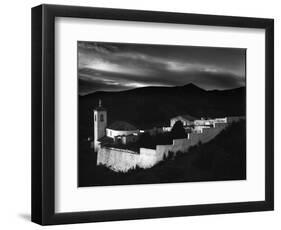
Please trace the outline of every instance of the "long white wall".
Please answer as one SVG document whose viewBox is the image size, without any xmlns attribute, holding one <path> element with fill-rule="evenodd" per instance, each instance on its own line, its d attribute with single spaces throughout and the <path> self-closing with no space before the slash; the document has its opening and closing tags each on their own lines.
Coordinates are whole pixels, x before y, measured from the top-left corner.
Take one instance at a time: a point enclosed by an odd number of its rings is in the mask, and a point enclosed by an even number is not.
<svg viewBox="0 0 281 230">
<path fill-rule="evenodd" d="M 181 139 L 177 139 L 173 140 L 173 144 L 169 145 L 157 145 L 155 149 L 141 148 L 139 153 L 127 150 L 112 148 L 102 148 L 98 151 L 97 160 L 97 165 L 104 165 L 115 171 L 126 172 L 131 169 L 138 167 L 143 168 L 151 168 L 159 162 L 163 160 L 166 155 L 167 157 L 170 151 L 174 154 L 178 152 L 187 152 L 190 147 L 198 144 L 199 142 L 204 143 L 208 142 L 218 135 L 222 130 L 226 128 L 228 124 L 217 124 L 215 128 L 211 128 L 203 129 L 203 132 L 198 134 L 194 133 L 189 134 L 187 138 Z"/>
<path fill-rule="evenodd" d="M 126 172 L 131 169 L 135 169 L 138 164 L 140 159 L 139 157 L 139 153 L 127 150 L 111 148 L 103 147 L 98 151 L 97 158 L 97 165 L 104 165 L 113 170 L 113 171 L 117 171 Z"/>
</svg>

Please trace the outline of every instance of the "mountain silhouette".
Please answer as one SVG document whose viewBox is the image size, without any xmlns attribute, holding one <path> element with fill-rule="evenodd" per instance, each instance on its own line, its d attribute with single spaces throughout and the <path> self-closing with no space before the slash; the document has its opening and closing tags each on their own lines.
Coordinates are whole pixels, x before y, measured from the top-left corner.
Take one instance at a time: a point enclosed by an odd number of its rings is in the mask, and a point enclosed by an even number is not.
<svg viewBox="0 0 281 230">
<path fill-rule="evenodd" d="M 117 120 L 122 120 L 130 123 L 134 125 L 138 128 L 147 128 L 160 127 L 169 125 L 170 118 L 182 114 L 188 114 L 197 118 L 206 117 L 244 116 L 246 113 L 246 88 L 244 87 L 227 90 L 213 90 L 207 91 L 193 84 L 188 84 L 183 86 L 167 87 L 155 87 L 157 86 L 137 88 L 129 90 L 117 92 L 96 92 L 83 96 L 79 96 L 79 132 L 84 136 L 93 135 L 93 110 L 98 104 L 100 98 L 103 106 L 107 109 L 108 117 L 108 125 Z"/>
</svg>

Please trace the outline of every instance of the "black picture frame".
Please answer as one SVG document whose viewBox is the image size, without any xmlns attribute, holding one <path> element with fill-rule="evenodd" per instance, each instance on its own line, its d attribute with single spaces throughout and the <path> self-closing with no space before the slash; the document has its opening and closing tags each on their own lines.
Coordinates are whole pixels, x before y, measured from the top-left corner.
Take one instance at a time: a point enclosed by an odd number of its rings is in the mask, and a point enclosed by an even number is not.
<svg viewBox="0 0 281 230">
<path fill-rule="evenodd" d="M 186 216 L 259 211 L 274 210 L 274 19 L 238 17 L 192 14 L 115 9 L 86 7 L 51 5 L 41 5 L 32 8 L 32 207 L 31 211 L 33 222 L 43 225 L 63 224 L 91 222 L 125 220 L 136 219 Z M 164 207 L 97 211 L 62 213 L 55 213 L 55 105 L 55 39 L 55 17 L 62 17 L 117 20 L 162 23 L 203 25 L 265 29 L 265 88 L 266 96 L 265 115 L 266 119 L 265 138 L 265 200 L 234 203 L 228 203 Z"/>
</svg>

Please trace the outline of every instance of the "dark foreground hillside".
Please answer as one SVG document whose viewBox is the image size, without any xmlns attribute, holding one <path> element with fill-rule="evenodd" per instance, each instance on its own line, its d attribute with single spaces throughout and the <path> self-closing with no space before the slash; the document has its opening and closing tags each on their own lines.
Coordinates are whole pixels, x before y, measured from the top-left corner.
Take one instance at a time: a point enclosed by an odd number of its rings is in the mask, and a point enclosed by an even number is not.
<svg viewBox="0 0 281 230">
<path fill-rule="evenodd" d="M 187 153 L 183 153 L 179 152 L 175 157 L 171 155 L 168 158 L 151 168 L 146 170 L 138 168 L 127 173 L 117 173 L 110 170 L 103 166 L 96 166 L 96 154 L 89 151 L 87 153 L 79 155 L 79 186 L 114 185 L 142 184 L 183 182 L 229 180 L 241 180 L 246 179 L 246 121 L 241 121 L 233 124 L 223 131 L 214 139 L 208 143 L 204 144 L 200 144 L 191 148 Z"/>
</svg>

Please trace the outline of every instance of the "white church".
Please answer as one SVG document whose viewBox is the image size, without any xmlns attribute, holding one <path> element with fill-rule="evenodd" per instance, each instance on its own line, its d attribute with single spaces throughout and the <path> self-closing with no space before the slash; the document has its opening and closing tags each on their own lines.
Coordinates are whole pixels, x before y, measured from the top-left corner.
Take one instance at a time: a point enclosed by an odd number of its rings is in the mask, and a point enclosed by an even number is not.
<svg viewBox="0 0 281 230">
<path fill-rule="evenodd" d="M 137 140 L 140 130 L 131 124 L 125 121 L 116 121 L 111 124 L 107 127 L 107 111 L 102 105 L 102 103 L 100 99 L 99 101 L 99 105 L 94 110 L 94 151 L 98 151 L 101 147 L 101 143 L 112 142 L 126 144 Z"/>
</svg>

